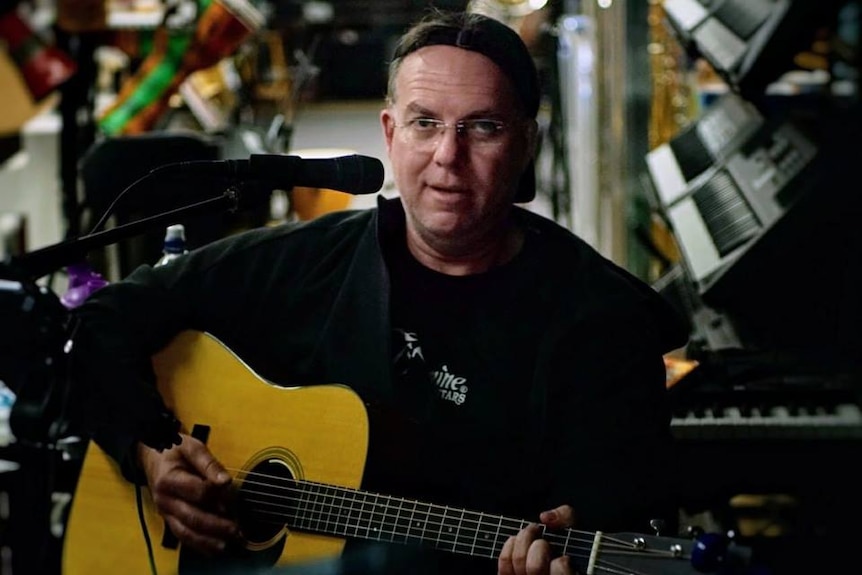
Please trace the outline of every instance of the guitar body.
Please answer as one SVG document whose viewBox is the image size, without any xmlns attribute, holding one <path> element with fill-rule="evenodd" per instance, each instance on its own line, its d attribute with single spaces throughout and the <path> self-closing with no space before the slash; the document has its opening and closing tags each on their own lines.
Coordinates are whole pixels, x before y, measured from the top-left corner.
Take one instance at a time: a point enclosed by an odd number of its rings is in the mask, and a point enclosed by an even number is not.
<svg viewBox="0 0 862 575">
<path fill-rule="evenodd" d="M 181 333 L 171 344 L 153 358 L 159 389 L 168 406 L 183 424 L 185 431 L 206 440 L 209 449 L 234 476 L 234 488 L 241 493 L 248 478 L 260 474 L 284 476 L 286 481 L 310 481 L 357 489 L 361 481 L 368 444 L 368 422 L 363 402 L 351 389 L 339 385 L 281 388 L 262 379 L 221 343 L 204 333 L 189 331 Z M 91 442 L 86 453 L 68 520 L 62 560 L 63 575 L 121 572 L 127 575 L 151 573 L 148 554 L 137 511 L 135 487 L 123 478 L 116 463 Z M 342 538 L 289 530 L 283 523 L 267 525 L 263 531 L 242 524 L 244 533 L 254 531 L 256 538 L 241 552 L 246 556 L 260 556 L 268 564 L 292 564 L 337 556 L 345 545 Z M 153 549 L 155 564 L 159 574 L 183 573 L 187 554 L 174 540 L 154 506 L 146 487 L 141 487 L 144 514 Z"/>
</svg>

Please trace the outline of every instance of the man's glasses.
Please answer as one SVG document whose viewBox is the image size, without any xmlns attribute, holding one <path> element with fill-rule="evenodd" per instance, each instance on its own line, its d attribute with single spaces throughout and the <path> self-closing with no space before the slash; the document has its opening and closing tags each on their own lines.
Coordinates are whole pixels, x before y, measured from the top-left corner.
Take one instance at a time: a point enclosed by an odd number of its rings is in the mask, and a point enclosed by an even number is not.
<svg viewBox="0 0 862 575">
<path fill-rule="evenodd" d="M 448 124 L 440 120 L 422 117 L 418 117 L 401 124 L 396 124 L 396 128 L 400 128 L 407 141 L 418 146 L 430 146 L 437 142 L 439 137 L 443 135 L 446 129 L 453 128 L 458 136 L 464 138 L 471 146 L 494 146 L 503 142 L 510 127 L 506 122 L 490 119 L 472 119 L 462 120 L 452 124 Z"/>
</svg>

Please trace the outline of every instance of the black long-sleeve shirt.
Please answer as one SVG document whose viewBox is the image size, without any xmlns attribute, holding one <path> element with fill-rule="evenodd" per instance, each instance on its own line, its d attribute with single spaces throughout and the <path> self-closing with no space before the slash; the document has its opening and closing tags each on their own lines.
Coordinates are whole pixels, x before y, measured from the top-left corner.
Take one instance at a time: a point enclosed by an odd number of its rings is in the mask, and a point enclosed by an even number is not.
<svg viewBox="0 0 862 575">
<path fill-rule="evenodd" d="M 394 427 L 392 414 L 406 413 L 393 347 L 392 302 L 392 277 L 387 267 L 393 242 L 403 241 L 404 214 L 398 200 L 382 200 L 377 209 L 329 214 L 310 222 L 253 230 L 212 243 L 160 268 L 141 267 L 125 280 L 100 289 L 76 312 L 82 323 L 76 345 L 79 376 L 93 390 L 88 402 L 96 439 L 110 455 L 121 461 L 157 404 L 149 358 L 183 329 L 195 329 L 214 335 L 266 380 L 285 386 L 342 383 L 354 389 L 369 408 L 371 440 L 363 488 L 423 500 L 536 521 L 539 512 L 565 503 L 575 507 L 579 528 L 646 531 L 649 518 L 666 515 L 672 500 L 672 450 L 662 354 L 683 344 L 687 336 L 668 305 L 650 288 L 551 221 L 516 207 L 515 215 L 527 231 L 526 244 L 533 259 L 525 265 L 537 274 L 534 296 L 513 312 L 531 323 L 531 342 L 502 331 L 489 332 L 501 357 L 526 353 L 530 362 L 524 382 L 500 390 L 499 402 L 474 402 L 457 416 L 458 433 L 440 433 L 433 419 L 401 418 L 414 428 Z"/>
</svg>

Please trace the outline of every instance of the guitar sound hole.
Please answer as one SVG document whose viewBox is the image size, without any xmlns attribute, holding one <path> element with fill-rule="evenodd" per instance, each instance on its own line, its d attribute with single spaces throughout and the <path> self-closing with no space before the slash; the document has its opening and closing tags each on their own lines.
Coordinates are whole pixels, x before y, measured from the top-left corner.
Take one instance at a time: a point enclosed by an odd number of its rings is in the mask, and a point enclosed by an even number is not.
<svg viewBox="0 0 862 575">
<path fill-rule="evenodd" d="M 238 513 L 239 525 L 246 541 L 251 544 L 264 545 L 283 533 L 292 497 L 293 476 L 290 470 L 280 459 L 268 459 L 254 466 L 247 474 L 238 491 L 239 508 Z"/>
</svg>

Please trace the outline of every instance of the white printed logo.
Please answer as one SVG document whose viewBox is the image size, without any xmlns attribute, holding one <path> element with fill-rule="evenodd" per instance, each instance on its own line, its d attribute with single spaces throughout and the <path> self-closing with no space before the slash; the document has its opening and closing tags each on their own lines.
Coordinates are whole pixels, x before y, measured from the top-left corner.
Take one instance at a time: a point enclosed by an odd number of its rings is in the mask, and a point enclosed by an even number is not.
<svg viewBox="0 0 862 575">
<path fill-rule="evenodd" d="M 443 400 L 451 401 L 457 405 L 462 405 L 466 400 L 469 387 L 465 384 L 466 378 L 450 373 L 447 366 L 443 365 L 441 370 L 431 372 L 431 377 L 438 389 L 440 396 Z"/>
<path fill-rule="evenodd" d="M 419 339 L 415 333 L 398 329 L 394 331 L 400 335 L 399 339 L 403 339 L 403 345 L 396 354 L 394 360 L 395 372 L 403 376 L 414 370 L 418 373 L 428 369 Z M 468 388 L 465 377 L 459 376 L 449 372 L 448 366 L 444 364 L 439 370 L 429 371 L 429 377 L 436 387 L 441 399 L 459 405 L 464 404 L 467 398 Z"/>
</svg>

